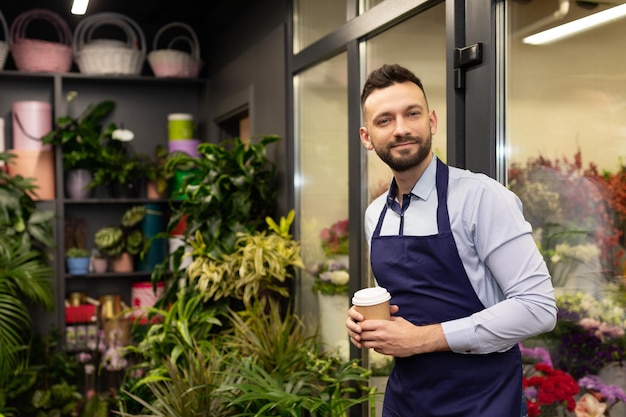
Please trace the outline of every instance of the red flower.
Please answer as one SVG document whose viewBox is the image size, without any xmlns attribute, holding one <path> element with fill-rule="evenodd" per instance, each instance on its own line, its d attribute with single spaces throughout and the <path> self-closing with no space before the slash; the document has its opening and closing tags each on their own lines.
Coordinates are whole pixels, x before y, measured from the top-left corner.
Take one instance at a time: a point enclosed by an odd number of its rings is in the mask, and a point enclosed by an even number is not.
<svg viewBox="0 0 626 417">
<path fill-rule="evenodd" d="M 523 377 L 523 387 L 527 395 L 527 399 L 528 413 L 529 417 L 536 417 L 541 415 L 541 410 L 546 407 L 551 408 L 558 406 L 565 406 L 568 411 L 574 411 L 576 404 L 574 397 L 580 391 L 577 383 L 572 376 L 565 372 L 553 368 L 543 363 L 538 363 L 533 366 L 538 373 L 528 377 Z"/>
</svg>

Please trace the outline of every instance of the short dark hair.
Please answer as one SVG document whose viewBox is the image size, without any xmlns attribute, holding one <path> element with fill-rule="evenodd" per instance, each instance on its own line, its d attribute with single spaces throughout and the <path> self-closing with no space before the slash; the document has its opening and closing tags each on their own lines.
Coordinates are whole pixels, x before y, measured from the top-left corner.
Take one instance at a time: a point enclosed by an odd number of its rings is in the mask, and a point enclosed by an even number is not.
<svg viewBox="0 0 626 417">
<path fill-rule="evenodd" d="M 388 87 L 396 83 L 411 82 L 415 83 L 424 93 L 425 97 L 426 95 L 421 80 L 413 73 L 409 70 L 397 64 L 386 64 L 372 71 L 369 75 L 365 83 L 361 96 L 361 107 L 363 108 L 364 103 L 367 98 L 374 90 Z"/>
</svg>

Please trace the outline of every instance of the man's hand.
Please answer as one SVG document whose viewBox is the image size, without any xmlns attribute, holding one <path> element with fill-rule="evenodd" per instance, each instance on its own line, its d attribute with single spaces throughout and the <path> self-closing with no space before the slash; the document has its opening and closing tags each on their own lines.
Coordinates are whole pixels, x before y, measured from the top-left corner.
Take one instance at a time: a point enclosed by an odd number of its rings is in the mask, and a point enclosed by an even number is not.
<svg viewBox="0 0 626 417">
<path fill-rule="evenodd" d="M 440 324 L 417 326 L 401 317 L 391 317 L 391 320 L 363 320 L 363 316 L 351 306 L 346 323 L 351 341 L 357 348 L 370 348 L 379 353 L 399 357 L 405 357 L 429 352 L 450 350 Z M 396 314 L 399 310 L 397 305 L 391 305 L 391 314 Z"/>
</svg>

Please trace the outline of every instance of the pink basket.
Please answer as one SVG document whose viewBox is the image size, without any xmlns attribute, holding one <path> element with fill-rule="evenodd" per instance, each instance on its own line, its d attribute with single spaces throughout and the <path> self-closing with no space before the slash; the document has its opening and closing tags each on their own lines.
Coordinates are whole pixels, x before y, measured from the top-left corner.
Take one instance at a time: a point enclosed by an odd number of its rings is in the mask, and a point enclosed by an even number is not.
<svg viewBox="0 0 626 417">
<path fill-rule="evenodd" d="M 9 42 L 8 29 L 6 21 L 1 11 L 0 12 L 0 24 L 2 31 L 3 37 L 3 41 L 0 41 L 0 70 L 2 70 L 5 64 L 9 49 Z"/>
<path fill-rule="evenodd" d="M 181 22 L 172 22 L 162 27 L 155 36 L 153 43 L 153 50 L 148 54 L 147 59 L 156 77 L 195 78 L 197 77 L 202 66 L 202 62 L 200 58 L 199 43 L 196 35 L 192 28 L 186 24 Z M 167 49 L 157 49 L 159 41 L 165 31 L 175 27 L 179 27 L 185 30 L 189 36 L 183 35 L 179 35 L 172 38 L 167 45 Z M 172 49 L 173 45 L 182 41 L 190 51 Z"/>
<path fill-rule="evenodd" d="M 67 22 L 58 14 L 46 9 L 32 9 L 17 16 L 10 27 L 10 50 L 18 70 L 29 72 L 68 72 L 72 64 L 72 34 Z M 60 42 L 26 38 L 26 28 L 34 20 L 44 20 L 53 25 L 57 32 Z"/>
</svg>

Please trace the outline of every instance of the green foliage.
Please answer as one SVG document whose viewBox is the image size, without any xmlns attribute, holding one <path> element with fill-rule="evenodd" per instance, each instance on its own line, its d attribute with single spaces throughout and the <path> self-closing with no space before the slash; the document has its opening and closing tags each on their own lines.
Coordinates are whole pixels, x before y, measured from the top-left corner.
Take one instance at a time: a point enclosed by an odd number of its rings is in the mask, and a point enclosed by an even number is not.
<svg viewBox="0 0 626 417">
<path fill-rule="evenodd" d="M 147 179 L 154 182 L 157 188 L 157 192 L 162 195 L 167 191 L 169 181 L 173 176 L 173 171 L 166 169 L 166 165 L 170 155 L 168 148 L 158 143 L 155 148 L 154 154 L 152 158 L 144 157 L 145 174 Z"/>
<path fill-rule="evenodd" d="M 273 216 L 276 205 L 277 189 L 276 166 L 266 157 L 266 147 L 280 139 L 276 136 L 264 136 L 259 140 L 248 144 L 237 138 L 217 144 L 203 143 L 198 146 L 200 157 L 195 158 L 183 153 L 177 153 L 166 161 L 166 171 L 188 170 L 189 174 L 184 180 L 181 195 L 172 195 L 173 198 L 184 197 L 170 220 L 169 227 L 173 228 L 185 216 L 187 224 L 185 235 L 193 237 L 199 231 L 202 235 L 208 257 L 218 259 L 220 255 L 230 253 L 234 250 L 238 233 L 248 233 L 264 227 L 266 216 Z"/>
<path fill-rule="evenodd" d="M 82 397 L 75 384 L 78 363 L 74 356 L 68 355 L 57 347 L 61 336 L 60 331 L 55 328 L 48 335 L 34 337 L 27 351 L 27 359 L 22 367 L 11 375 L 12 379 L 6 390 L 7 396 L 7 403 L 12 411 L 9 411 L 8 416 L 49 416 L 54 417 L 75 416 L 82 403 Z"/>
<path fill-rule="evenodd" d="M 13 371 L 20 366 L 23 356 L 23 349 L 29 340 L 31 325 L 29 305 L 33 303 L 44 307 L 50 311 L 53 306 L 53 294 L 50 278 L 52 274 L 52 268 L 43 261 L 39 252 L 31 249 L 24 240 L 17 239 L 6 233 L 5 229 L 0 229 L 0 341 L 0 391 L 5 384 L 9 382 Z"/>
<path fill-rule="evenodd" d="M 96 167 L 101 165 L 102 143 L 105 133 L 110 132 L 116 127 L 111 123 L 104 132 L 102 126 L 103 120 L 111 114 L 115 107 L 115 103 L 111 101 L 103 101 L 88 106 L 78 117 L 67 116 L 59 117 L 56 122 L 56 128 L 52 130 L 41 139 L 43 143 L 56 145 L 61 147 L 64 170 L 79 169 L 86 169 L 91 171 Z M 68 96 L 68 101 L 70 105 L 76 95 L 75 93 Z"/>
<path fill-rule="evenodd" d="M 54 248 L 55 244 L 52 228 L 51 221 L 55 216 L 55 211 L 38 209 L 31 195 L 36 193 L 37 188 L 34 184 L 34 179 L 20 176 L 11 177 L 5 170 L 0 170 L 0 228 L 4 230 L 5 236 L 15 239 L 23 240 L 26 246 L 32 246 L 36 249 Z M 8 152 L 0 152 L 0 160 L 9 165 L 15 156 Z"/>
<path fill-rule="evenodd" d="M 85 248 L 71 247 L 73 248 L 69 248 L 66 252 L 66 257 L 71 258 L 81 258 L 88 257 L 90 256 L 90 252 L 86 249 Z"/>
<path fill-rule="evenodd" d="M 115 257 L 127 252 L 132 255 L 138 255 L 145 247 L 147 242 L 143 233 L 139 228 L 146 214 L 146 208 L 142 205 L 137 205 L 129 208 L 122 214 L 121 221 L 119 226 L 106 226 L 95 232 L 94 241 L 98 250 L 106 256 Z"/>
<path fill-rule="evenodd" d="M 178 300 L 167 310 L 159 310 L 164 322 L 151 327 L 146 338 L 135 347 L 128 347 L 128 352 L 146 359 L 143 377 L 126 384 L 121 391 L 119 412 L 123 417 L 140 416 L 196 417 L 199 413 L 213 417 L 240 416 L 300 416 L 304 415 L 336 417 L 344 416 L 350 406 L 373 400 L 373 392 L 364 386 L 368 380 L 370 372 L 359 366 L 356 361 L 344 362 L 339 358 L 318 350 L 316 334 L 309 335 L 302 321 L 291 313 L 282 311 L 277 301 L 263 298 L 255 300 L 247 311 L 238 311 L 207 307 L 200 296 L 181 289 Z M 127 375 L 137 373 L 132 369 Z"/>
<path fill-rule="evenodd" d="M 191 242 L 194 259 L 187 269 L 187 275 L 194 286 L 204 294 L 205 300 L 218 300 L 231 297 L 243 301 L 247 307 L 255 297 L 264 291 L 272 291 L 284 297 L 289 297 L 288 287 L 284 284 L 292 277 L 294 268 L 304 268 L 301 256 L 299 242 L 292 239 L 288 232 L 294 217 L 293 209 L 286 219 L 284 216 L 281 220 L 282 227 L 277 229 L 279 233 L 263 231 L 256 231 L 248 234 L 239 233 L 233 253 L 225 254 L 219 259 L 215 260 L 210 257 L 202 234 L 197 230 L 196 239 Z M 269 218 L 268 225 L 276 230 L 276 223 Z"/>
</svg>

